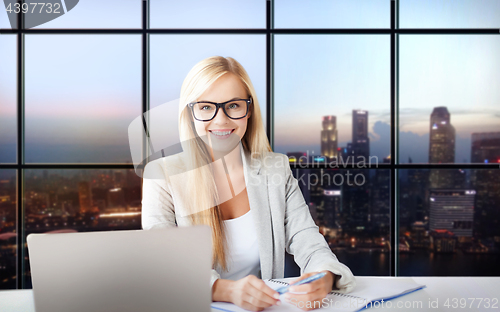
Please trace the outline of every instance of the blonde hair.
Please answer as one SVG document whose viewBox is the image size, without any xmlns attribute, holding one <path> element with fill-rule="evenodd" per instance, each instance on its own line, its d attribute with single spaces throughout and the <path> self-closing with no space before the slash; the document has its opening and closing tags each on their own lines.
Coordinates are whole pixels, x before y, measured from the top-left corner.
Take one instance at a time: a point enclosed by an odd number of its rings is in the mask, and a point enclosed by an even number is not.
<svg viewBox="0 0 500 312">
<path fill-rule="evenodd" d="M 213 256 L 213 265 L 227 270 L 226 252 L 227 244 L 222 216 L 218 204 L 218 195 L 213 173 L 209 165 L 212 161 L 211 156 L 202 139 L 197 135 L 189 109 L 186 105 L 197 100 L 218 78 L 229 73 L 234 74 L 241 82 L 248 95 L 252 97 L 253 103 L 249 109 L 250 115 L 247 124 L 246 132 L 241 140 L 244 150 L 250 152 L 252 158 L 261 157 L 271 150 L 264 128 L 260 108 L 254 88 L 247 73 L 240 63 L 230 57 L 213 56 L 205 59 L 196 64 L 188 73 L 181 87 L 179 114 L 179 132 L 184 152 L 188 152 L 190 157 L 185 158 L 187 168 L 195 169 L 188 172 L 187 186 L 196 186 L 196 194 L 188 199 L 186 206 L 191 211 L 190 218 L 192 224 L 203 224 L 208 225 L 212 228 Z M 210 209 L 199 209 L 204 206 Z"/>
</svg>

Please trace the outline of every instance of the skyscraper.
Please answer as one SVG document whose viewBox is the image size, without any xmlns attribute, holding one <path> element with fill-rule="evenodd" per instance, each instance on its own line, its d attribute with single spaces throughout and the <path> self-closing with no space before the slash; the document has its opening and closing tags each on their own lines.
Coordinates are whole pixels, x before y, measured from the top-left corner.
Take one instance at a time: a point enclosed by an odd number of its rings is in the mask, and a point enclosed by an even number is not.
<svg viewBox="0 0 500 312">
<path fill-rule="evenodd" d="M 324 202 L 323 221 L 325 226 L 332 228 L 336 227 L 336 226 L 340 220 L 340 214 L 342 209 L 341 205 L 342 205 L 341 189 L 325 189 L 323 193 Z"/>
<path fill-rule="evenodd" d="M 450 122 L 450 115 L 446 107 L 435 107 L 430 117 L 429 163 L 454 163 L 455 155 L 455 129 Z"/>
<path fill-rule="evenodd" d="M 356 157 L 362 156 L 368 159 L 370 152 L 368 132 L 368 111 L 364 110 L 352 110 L 352 150 L 355 160 L 361 160 Z"/>
<path fill-rule="evenodd" d="M 425 169 L 409 169 L 409 170 L 400 170 L 400 188 L 399 203 L 400 207 L 399 212 L 399 219 L 400 227 L 410 228 L 414 222 L 418 221 L 425 224 L 428 222 L 429 210 L 429 170 Z"/>
<path fill-rule="evenodd" d="M 337 130 L 336 121 L 336 116 L 324 116 L 322 121 L 321 142 L 321 155 L 330 158 L 334 158 L 338 156 L 337 146 L 338 144 Z"/>
<path fill-rule="evenodd" d="M 430 125 L 429 156 L 429 163 L 454 163 L 455 155 L 455 129 L 450 122 L 450 115 L 446 107 L 435 107 L 430 117 Z M 455 177 L 458 173 L 454 170 L 449 170 L 435 169 L 430 171 L 430 188 L 460 188 L 464 185 L 454 183 Z"/>
<path fill-rule="evenodd" d="M 459 190 L 449 189 L 442 189 L 438 190 L 430 190 L 430 231 L 439 230 L 447 230 L 453 233 L 457 236 L 468 237 L 472 237 L 472 232 L 474 217 L 475 190 L 467 190 L 463 189 Z"/>
<path fill-rule="evenodd" d="M 490 132 L 488 133 L 472 133 L 471 159 L 471 163 L 500 163 L 500 132 Z"/>
<path fill-rule="evenodd" d="M 390 222 L 390 170 L 376 170 L 374 180 L 371 186 L 371 190 L 372 194 L 371 199 L 371 222 L 378 227 L 389 227 L 391 223 Z"/>
<path fill-rule="evenodd" d="M 125 211 L 126 207 L 125 208 L 126 205 L 124 195 L 124 190 L 121 188 L 112 188 L 114 189 L 110 189 L 107 193 L 107 196 L 108 206 L 106 210 L 109 212 L 117 212 Z"/>
<path fill-rule="evenodd" d="M 476 191 L 476 197 L 474 222 L 475 234 L 481 239 L 489 239 L 493 240 L 497 237 L 500 237 L 500 211 L 499 207 L 500 199 L 500 176 L 497 168 L 490 168 L 486 169 L 482 169 L 472 170 L 472 184 Z"/>
<path fill-rule="evenodd" d="M 361 231 L 368 227 L 371 222 L 371 207 L 370 198 L 371 194 L 370 181 L 370 174 L 368 170 L 358 169 L 354 169 L 350 170 L 343 171 L 344 177 L 344 181 L 347 181 L 347 177 L 350 173 L 353 177 L 357 176 L 358 181 L 365 181 L 361 184 L 351 183 L 342 183 L 342 211 L 346 213 L 348 227 L 350 230 Z"/>
<path fill-rule="evenodd" d="M 92 195 L 89 183 L 84 181 L 78 183 L 79 200 L 80 208 L 80 213 L 84 214 L 85 213 L 90 212 L 92 207 Z"/>
</svg>

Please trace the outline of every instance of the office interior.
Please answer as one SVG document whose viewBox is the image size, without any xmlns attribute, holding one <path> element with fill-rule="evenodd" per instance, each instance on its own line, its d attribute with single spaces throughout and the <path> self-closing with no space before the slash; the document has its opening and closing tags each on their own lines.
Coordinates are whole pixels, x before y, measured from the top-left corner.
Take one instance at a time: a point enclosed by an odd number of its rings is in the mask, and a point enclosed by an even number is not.
<svg viewBox="0 0 500 312">
<path fill-rule="evenodd" d="M 62 1 L 61 12 L 38 19 L 30 6 L 21 19 L 13 12 L 0 11 L 0 290 L 32 289 L 26 238 L 30 233 L 67 233 L 101 231 L 141 230 L 142 166 L 149 155 L 168 152 L 178 141 L 177 119 L 180 88 L 188 69 L 201 60 L 212 55 L 231 56 L 245 66 L 257 93 L 269 141 L 274 151 L 285 154 L 314 220 L 337 258 L 357 276 L 456 276 L 500 276 L 500 121 L 500 60 L 500 1 L 438 1 L 422 0 L 336 1 L 247 0 L 233 1 L 90 0 L 77 2 Z M 145 117 L 143 131 L 133 134 L 142 140 L 131 143 L 130 124 Z M 287 255 L 285 276 L 296 276 L 300 273 L 291 255 Z"/>
</svg>

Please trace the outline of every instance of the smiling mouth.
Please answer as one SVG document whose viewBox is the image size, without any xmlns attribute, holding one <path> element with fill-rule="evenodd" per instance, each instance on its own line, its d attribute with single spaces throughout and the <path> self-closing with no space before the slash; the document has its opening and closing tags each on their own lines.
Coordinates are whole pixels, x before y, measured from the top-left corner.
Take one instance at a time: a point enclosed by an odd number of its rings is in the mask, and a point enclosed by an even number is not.
<svg viewBox="0 0 500 312">
<path fill-rule="evenodd" d="M 213 130 L 209 130 L 212 134 L 218 137 L 225 137 L 229 136 L 233 131 L 234 133 L 234 129 L 225 131 Z"/>
</svg>

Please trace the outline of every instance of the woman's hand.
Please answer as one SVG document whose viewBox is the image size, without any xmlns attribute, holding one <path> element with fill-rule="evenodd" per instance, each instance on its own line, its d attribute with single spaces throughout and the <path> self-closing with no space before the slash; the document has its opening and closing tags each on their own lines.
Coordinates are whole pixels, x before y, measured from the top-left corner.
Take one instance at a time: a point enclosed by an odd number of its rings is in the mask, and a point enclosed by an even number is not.
<svg viewBox="0 0 500 312">
<path fill-rule="evenodd" d="M 323 271 L 327 273 L 324 277 L 310 283 L 290 287 L 289 292 L 284 295 L 286 301 L 298 307 L 303 310 L 307 311 L 319 308 L 322 306 L 322 301 L 332 289 L 335 278 L 334 274 L 329 271 Z M 294 281 L 292 284 L 313 275 L 314 275 L 320 272 L 313 272 L 304 274 Z M 305 294 L 296 294 L 292 292 L 300 292 Z"/>
<path fill-rule="evenodd" d="M 242 308 L 253 311 L 262 311 L 263 309 L 273 305 L 280 305 L 279 294 L 268 286 L 260 279 L 253 275 L 249 275 L 244 278 L 235 281 L 219 279 L 214 283 L 212 293 L 212 301 L 222 301 L 231 302 Z"/>
</svg>

